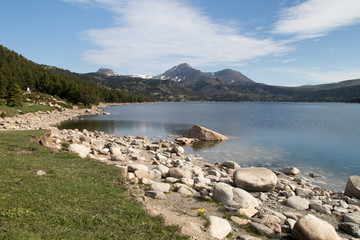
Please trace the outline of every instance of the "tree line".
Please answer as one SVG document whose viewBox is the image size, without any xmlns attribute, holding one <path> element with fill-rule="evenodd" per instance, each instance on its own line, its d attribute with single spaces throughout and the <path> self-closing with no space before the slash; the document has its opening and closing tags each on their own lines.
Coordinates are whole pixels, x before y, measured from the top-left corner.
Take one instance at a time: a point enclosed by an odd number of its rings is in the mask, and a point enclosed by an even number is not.
<svg viewBox="0 0 360 240">
<path fill-rule="evenodd" d="M 98 86 L 87 81 L 83 76 L 55 68 L 37 64 L 29 60 L 17 53 L 8 49 L 0 44 L 0 98 L 8 98 L 11 90 L 18 85 L 23 92 L 29 87 L 32 91 L 40 92 L 52 95 L 56 95 L 71 102 L 71 103 L 88 105 L 97 104 L 100 102 L 138 102 L 153 101 L 150 97 L 140 95 L 116 90 Z"/>
</svg>

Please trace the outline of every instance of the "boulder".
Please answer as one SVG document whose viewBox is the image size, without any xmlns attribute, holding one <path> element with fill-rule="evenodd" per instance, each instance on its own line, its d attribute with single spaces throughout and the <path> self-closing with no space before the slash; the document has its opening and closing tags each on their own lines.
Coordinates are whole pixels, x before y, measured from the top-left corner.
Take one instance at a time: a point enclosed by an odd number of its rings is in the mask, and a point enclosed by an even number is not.
<svg viewBox="0 0 360 240">
<path fill-rule="evenodd" d="M 221 141 L 228 140 L 228 138 L 227 137 L 216 132 L 198 125 L 194 125 L 191 129 L 187 130 L 183 135 L 185 137 L 192 138 L 196 138 L 203 141 Z"/>
<path fill-rule="evenodd" d="M 286 167 L 279 170 L 281 172 L 287 175 L 297 175 L 301 172 L 300 171 L 298 168 L 291 166 L 287 167 Z"/>
<path fill-rule="evenodd" d="M 329 224 L 329 223 L 314 216 L 310 214 L 309 214 L 299 219 L 296 223 L 292 231 L 292 232 L 296 239 L 301 240 L 339 240 L 341 239 L 336 232 L 333 226 Z"/>
<path fill-rule="evenodd" d="M 128 167 L 128 171 L 131 172 L 135 172 L 137 170 L 141 170 L 139 169 L 143 170 L 148 171 L 148 167 L 146 165 L 140 164 L 129 164 Z"/>
<path fill-rule="evenodd" d="M 144 179 L 142 178 L 151 179 L 151 177 L 148 171 L 142 169 L 138 169 L 134 171 L 134 175 L 139 179 Z"/>
<path fill-rule="evenodd" d="M 233 191 L 232 189 L 233 187 L 227 184 L 223 183 L 218 183 L 214 185 L 213 192 L 213 199 L 218 202 L 221 203 L 223 203 L 227 205 L 231 205 L 233 200 Z"/>
<path fill-rule="evenodd" d="M 69 151 L 72 152 L 76 153 L 82 158 L 86 158 L 90 152 L 90 148 L 87 147 L 83 145 L 79 144 L 70 144 L 68 148 Z"/>
<path fill-rule="evenodd" d="M 163 178 L 164 178 L 168 175 L 169 169 L 169 168 L 163 165 L 158 165 L 158 166 L 154 168 L 159 171 L 160 171 Z"/>
<path fill-rule="evenodd" d="M 152 197 L 150 198 L 157 199 L 163 199 L 161 200 L 167 199 L 167 197 L 163 192 L 159 191 L 149 191 L 145 193 L 145 196 Z"/>
<path fill-rule="evenodd" d="M 343 219 L 344 222 L 350 222 L 355 223 L 360 225 L 360 213 L 358 212 L 354 212 L 352 213 L 348 213 L 344 214 Z"/>
<path fill-rule="evenodd" d="M 349 177 L 347 182 L 344 194 L 350 197 L 354 197 L 358 199 L 360 199 L 360 176 L 359 176 L 354 175 Z"/>
<path fill-rule="evenodd" d="M 340 223 L 339 226 L 338 226 L 340 230 L 353 236 L 357 238 L 360 238 L 360 226 L 357 224 L 350 222 L 344 222 Z"/>
<path fill-rule="evenodd" d="M 191 178 L 192 176 L 191 172 L 188 171 L 180 168 L 170 168 L 168 172 L 168 176 L 180 179 L 183 178 Z"/>
<path fill-rule="evenodd" d="M 212 237 L 218 239 L 222 239 L 226 237 L 232 230 L 231 226 L 228 221 L 222 218 L 220 218 L 216 216 L 209 216 L 210 225 L 209 228 L 209 232 Z"/>
<path fill-rule="evenodd" d="M 169 192 L 170 188 L 170 185 L 167 183 L 154 183 L 150 185 L 150 188 L 155 191 L 165 192 Z"/>
<path fill-rule="evenodd" d="M 241 166 L 237 163 L 233 161 L 227 161 L 221 164 L 222 167 L 225 167 L 229 169 L 234 169 L 236 170 L 241 168 Z"/>
<path fill-rule="evenodd" d="M 225 183 L 215 183 L 213 190 L 213 199 L 219 203 L 223 203 L 229 206 L 240 208 L 254 208 L 258 206 L 259 206 L 258 200 L 249 193 L 242 189 L 238 188 L 234 188 L 231 186 Z"/>
<path fill-rule="evenodd" d="M 233 201 L 236 202 L 237 207 L 244 208 L 255 208 L 259 206 L 259 204 L 258 200 L 245 190 L 238 188 L 233 188 Z"/>
<path fill-rule="evenodd" d="M 242 168 L 237 170 L 236 170 L 233 175 L 234 182 L 236 186 L 243 189 L 247 191 L 260 192 L 264 192 L 271 191 L 276 186 L 277 182 L 277 176 L 271 170 L 264 168 Z"/>
<path fill-rule="evenodd" d="M 286 205 L 292 208 L 299 210 L 304 210 L 309 208 L 309 206 L 310 202 L 308 200 L 298 196 L 291 196 L 293 197 L 289 197 L 286 201 Z"/>
</svg>

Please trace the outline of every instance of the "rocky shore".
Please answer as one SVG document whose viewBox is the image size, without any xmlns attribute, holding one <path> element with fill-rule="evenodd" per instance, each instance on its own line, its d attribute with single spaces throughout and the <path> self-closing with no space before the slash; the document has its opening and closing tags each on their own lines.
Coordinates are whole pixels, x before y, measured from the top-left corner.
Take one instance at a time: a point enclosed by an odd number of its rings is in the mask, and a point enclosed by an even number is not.
<svg viewBox="0 0 360 240">
<path fill-rule="evenodd" d="M 150 214 L 163 216 L 167 224 L 175 224 L 180 226 L 183 233 L 194 239 L 258 239 L 355 239 L 360 236 L 360 200 L 346 195 L 357 194 L 358 178 L 349 179 L 351 187 L 347 193 L 329 191 L 311 184 L 307 178 L 301 177 L 299 170 L 294 167 L 285 167 L 276 172 L 265 168 L 242 168 L 235 162 L 230 160 L 222 163 L 210 164 L 200 157 L 185 154 L 183 146 L 179 142 L 168 140 L 153 141 L 144 136 L 131 136 L 119 137 L 98 132 L 58 129 L 53 126 L 62 121 L 72 119 L 83 115 L 104 114 L 103 110 L 94 108 L 86 109 L 59 110 L 20 115 L 0 121 L 0 129 L 7 130 L 47 129 L 51 131 L 38 141 L 46 147 L 74 152 L 84 158 L 88 157 L 121 169 L 126 180 L 123 184 L 128 186 L 129 194 L 141 202 Z"/>
</svg>

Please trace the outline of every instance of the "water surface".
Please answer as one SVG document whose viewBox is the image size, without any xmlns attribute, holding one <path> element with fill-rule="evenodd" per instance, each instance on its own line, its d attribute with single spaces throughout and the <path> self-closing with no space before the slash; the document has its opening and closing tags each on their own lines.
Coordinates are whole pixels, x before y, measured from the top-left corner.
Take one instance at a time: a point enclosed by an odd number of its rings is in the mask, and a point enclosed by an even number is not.
<svg viewBox="0 0 360 240">
<path fill-rule="evenodd" d="M 201 125 L 228 136 L 230 140 L 210 146 L 196 146 L 194 148 L 186 147 L 186 154 L 198 154 L 204 157 L 206 161 L 214 163 L 229 160 L 237 161 L 241 166 L 261 166 L 276 169 L 289 165 L 298 167 L 304 175 L 313 172 L 321 174 L 324 178 L 316 179 L 315 183 L 334 190 L 344 190 L 345 184 L 349 175 L 360 175 L 360 105 L 356 104 L 328 103 L 156 103 L 152 104 L 139 104 L 112 106 L 105 109 L 112 114 L 87 117 L 83 120 L 65 122 L 59 127 L 66 128 L 73 128 L 103 131 L 107 133 L 120 136 L 129 135 L 142 135 L 158 139 L 168 139 L 168 135 L 181 135 L 195 124 Z"/>
</svg>

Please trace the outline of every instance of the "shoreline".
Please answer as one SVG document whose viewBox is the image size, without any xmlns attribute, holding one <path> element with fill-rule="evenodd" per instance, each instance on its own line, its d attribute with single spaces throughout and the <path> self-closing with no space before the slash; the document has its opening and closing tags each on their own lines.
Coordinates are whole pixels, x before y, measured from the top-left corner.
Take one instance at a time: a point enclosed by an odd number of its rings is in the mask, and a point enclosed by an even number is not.
<svg viewBox="0 0 360 240">
<path fill-rule="evenodd" d="M 3 119 L 0 123 L 0 130 L 23 130 L 46 129 L 51 130 L 51 135 L 47 137 L 47 147 L 62 149 L 61 143 L 71 143 L 70 145 L 78 145 L 86 149 L 85 157 L 89 157 L 110 165 L 121 168 L 129 182 L 128 186 L 132 196 L 143 203 L 144 208 L 153 215 L 162 215 L 167 224 L 174 224 L 182 226 L 183 233 L 190 236 L 195 236 L 199 239 L 214 239 L 214 235 L 204 227 L 204 219 L 200 218 L 198 212 L 193 210 L 190 206 L 195 206 L 199 209 L 206 209 L 206 215 L 222 217 L 223 213 L 219 211 L 219 206 L 213 203 L 213 199 L 223 204 L 220 208 L 230 213 L 236 213 L 247 216 L 240 223 L 268 236 L 277 238 L 291 236 L 294 225 L 301 215 L 312 214 L 319 218 L 324 219 L 337 229 L 341 223 L 344 215 L 356 213 L 360 215 L 360 202 L 356 199 L 346 197 L 340 192 L 328 191 L 309 183 L 308 179 L 301 177 L 294 177 L 277 172 L 277 183 L 271 191 L 249 193 L 260 204 L 256 206 L 242 205 L 236 201 L 220 200 L 214 190 L 215 186 L 223 184 L 230 186 L 232 190 L 237 188 L 234 178 L 234 172 L 239 169 L 234 162 L 212 164 L 208 163 L 201 158 L 185 154 L 183 147 L 171 141 L 165 140 L 154 142 L 143 136 L 133 137 L 120 137 L 97 132 L 69 130 L 60 130 L 53 126 L 63 121 L 90 115 L 104 114 L 104 110 L 98 108 L 107 106 L 105 104 L 89 109 L 60 109 L 51 111 L 25 114 Z M 242 236 L 248 234 L 237 223 L 236 214 L 234 214 L 229 222 L 233 236 Z M 288 199 L 296 196 L 307 201 L 307 207 L 303 209 L 289 208 Z M 179 214 L 178 209 L 179 205 L 185 209 L 186 214 Z M 350 237 L 341 232 L 340 236 Z M 174 193 L 164 195 L 164 191 Z M 265 220 L 274 215 L 271 221 Z M 278 223 L 274 225 L 274 216 Z M 169 172 L 177 171 L 177 175 Z M 201 199 L 202 203 L 195 200 Z M 289 215 L 288 211 L 295 214 Z"/>
</svg>

